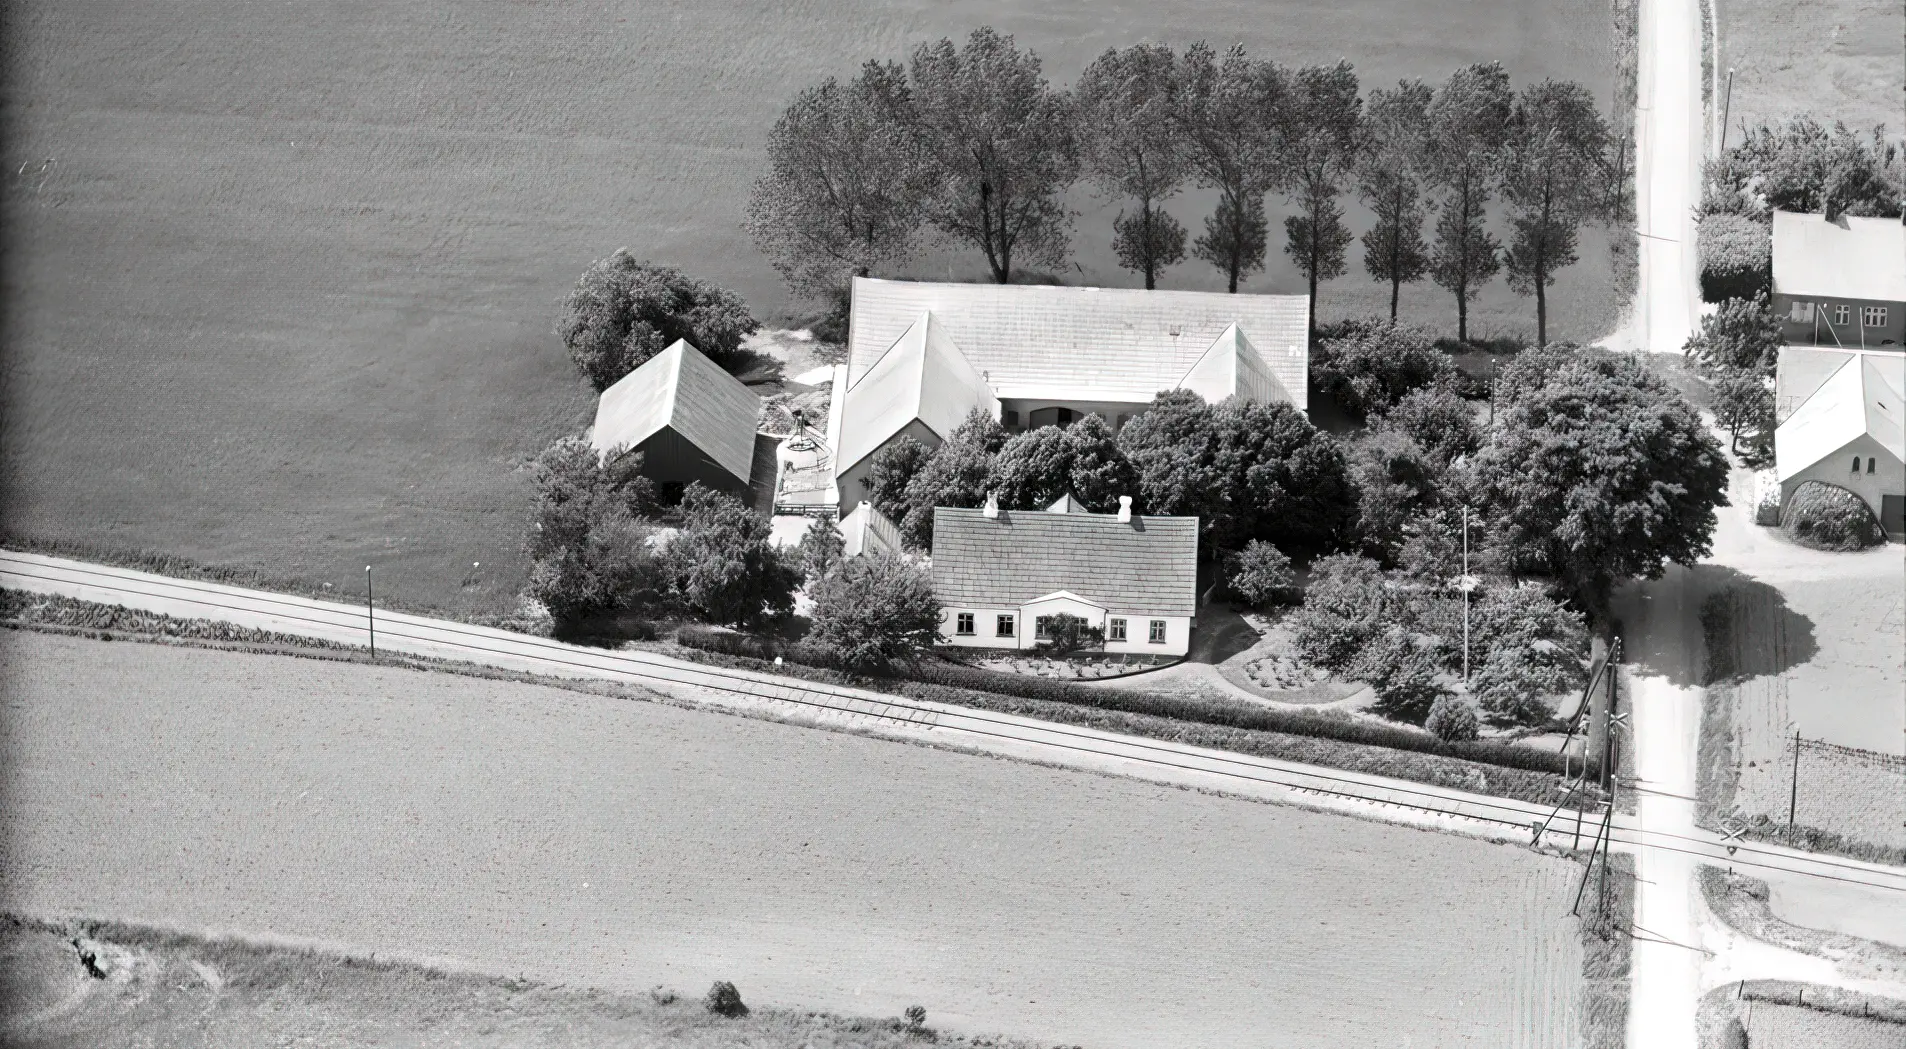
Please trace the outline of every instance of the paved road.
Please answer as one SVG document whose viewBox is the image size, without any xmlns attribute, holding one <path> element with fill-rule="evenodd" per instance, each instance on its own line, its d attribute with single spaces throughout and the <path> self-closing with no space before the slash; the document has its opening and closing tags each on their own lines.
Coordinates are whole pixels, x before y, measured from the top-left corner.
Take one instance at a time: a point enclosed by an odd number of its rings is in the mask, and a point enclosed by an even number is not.
<svg viewBox="0 0 1906 1049">
<path fill-rule="evenodd" d="M 649 653 L 604 651 L 454 622 L 380 611 L 377 617 L 379 649 L 462 661 L 556 677 L 594 678 L 643 686 L 699 705 L 1033 761 L 1342 812 L 1474 836 L 1527 842 L 1532 824 L 1551 816 L 1550 808 L 1455 790 L 860 691 L 704 666 Z M 364 608 L 29 554 L 0 550 L 0 587 L 55 594 L 189 618 L 203 618 L 354 645 L 368 640 Z M 1906 893 L 1906 870 L 1753 843 L 1730 855 L 1718 836 L 1698 829 L 1648 831 L 1632 817 L 1618 816 L 1611 838 L 1616 848 L 1674 852 L 1745 871 L 1797 875 Z M 1580 825 L 1583 841 L 1591 837 L 1599 822 L 1591 815 Z M 1576 823 L 1570 818 L 1551 833 L 1573 837 Z"/>
</svg>

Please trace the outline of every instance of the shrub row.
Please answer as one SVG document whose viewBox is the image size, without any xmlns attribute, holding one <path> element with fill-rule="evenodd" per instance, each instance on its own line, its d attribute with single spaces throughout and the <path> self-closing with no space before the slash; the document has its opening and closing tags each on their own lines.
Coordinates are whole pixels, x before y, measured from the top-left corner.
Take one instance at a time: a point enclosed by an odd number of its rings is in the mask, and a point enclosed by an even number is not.
<svg viewBox="0 0 1906 1049">
<path fill-rule="evenodd" d="M 1701 219 L 1698 229 L 1698 248 L 1702 293 L 1705 301 L 1720 302 L 1728 298 L 1749 299 L 1768 290 L 1771 280 L 1771 237 L 1768 225 L 1748 217 L 1734 214 L 1712 214 Z"/>
<path fill-rule="evenodd" d="M 1773 844 L 1784 845 L 1812 852 L 1831 854 L 1867 862 L 1906 867 L 1906 848 L 1855 839 L 1834 831 L 1802 825 L 1791 827 L 1764 814 L 1753 815 L 1742 833 L 1744 837 Z"/>
<path fill-rule="evenodd" d="M 1424 732 L 1333 714 L 1275 709 L 1239 700 L 1146 693 L 1129 689 L 1090 687 L 1073 682 L 987 670 L 930 656 L 890 668 L 890 675 L 924 683 L 1045 702 L 1157 717 L 1249 731 L 1273 732 L 1446 757 L 1506 768 L 1560 775 L 1581 771 L 1558 752 L 1489 741 L 1446 742 Z M 801 644 L 778 646 L 764 638 L 686 627 L 676 637 L 684 646 L 760 660 L 772 660 L 777 654 L 787 661 L 830 669 L 842 669 L 829 653 Z"/>
<path fill-rule="evenodd" d="M 1381 776 L 1547 805 L 1596 806 L 1599 798 L 1566 798 L 1562 778 L 1543 772 L 1495 767 L 1434 754 L 1394 750 L 1325 738 L 1227 727 L 1167 717 L 1012 696 L 892 677 L 874 678 L 791 663 L 778 667 L 753 658 L 688 647 L 683 654 L 697 662 L 730 668 L 772 672 L 812 682 L 863 688 L 915 699 L 1030 718 L 1133 736 Z"/>
<path fill-rule="evenodd" d="M 161 614 L 67 598 L 8 589 L 0 591 L 0 621 L 105 633 L 112 631 L 134 634 L 242 644 L 334 649 L 348 647 L 335 642 L 200 619 L 181 619 Z"/>
</svg>

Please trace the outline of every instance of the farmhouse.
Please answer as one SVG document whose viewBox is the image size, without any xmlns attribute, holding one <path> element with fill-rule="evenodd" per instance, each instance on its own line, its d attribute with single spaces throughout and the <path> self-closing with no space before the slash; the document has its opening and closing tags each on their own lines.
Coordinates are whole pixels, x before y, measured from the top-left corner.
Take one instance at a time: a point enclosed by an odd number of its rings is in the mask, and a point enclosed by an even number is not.
<svg viewBox="0 0 1906 1049">
<path fill-rule="evenodd" d="M 1773 310 L 1780 319 L 1785 342 L 1855 349 L 1906 348 L 1906 226 L 1898 219 L 1839 216 L 1835 218 L 1777 211 L 1773 216 L 1772 243 Z"/>
<path fill-rule="evenodd" d="M 870 494 L 864 483 L 873 458 L 891 443 L 909 435 L 931 449 L 941 443 L 973 409 L 983 410 L 1010 431 L 1068 423 L 1094 412 L 1118 428 L 1145 409 L 1159 392 L 1184 387 L 1213 402 L 1234 396 L 1307 408 L 1307 297 L 1074 287 L 911 282 L 856 278 L 851 288 L 849 362 L 836 370 L 827 434 L 838 508 L 844 515 Z"/>
<path fill-rule="evenodd" d="M 1045 636 L 1052 616 L 1071 614 L 1104 631 L 1106 653 L 1185 655 L 1196 616 L 1198 518 L 1133 515 L 1130 497 L 1123 497 L 1117 514 L 1082 513 L 1068 496 L 1044 511 L 1004 511 L 990 497 L 984 509 L 935 508 L 931 579 L 942 608 L 941 640 L 954 646 L 1031 649 Z"/>
<path fill-rule="evenodd" d="M 1783 504 L 1807 481 L 1817 481 L 1853 491 L 1872 508 L 1890 535 L 1906 533 L 1906 412 L 1902 411 L 1902 391 L 1906 391 L 1906 356 L 1890 352 L 1872 353 L 1789 347 L 1782 351 L 1777 406 L 1798 402 L 1778 425 L 1775 435 L 1776 468 Z"/>
<path fill-rule="evenodd" d="M 745 498 L 755 458 L 755 436 L 760 413 L 760 397 L 684 340 L 678 340 L 604 391 L 600 397 L 590 442 L 601 456 L 619 449 L 643 453 L 643 472 L 667 490 L 695 482 Z"/>
</svg>

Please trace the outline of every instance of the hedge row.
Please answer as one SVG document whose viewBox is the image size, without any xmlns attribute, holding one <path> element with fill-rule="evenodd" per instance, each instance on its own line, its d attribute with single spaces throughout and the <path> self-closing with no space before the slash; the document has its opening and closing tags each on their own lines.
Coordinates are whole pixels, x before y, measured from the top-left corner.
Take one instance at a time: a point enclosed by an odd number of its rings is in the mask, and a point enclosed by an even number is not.
<svg viewBox="0 0 1906 1049">
<path fill-rule="evenodd" d="M 1745 216 L 1732 214 L 1711 214 L 1701 219 L 1698 229 L 1698 249 L 1702 293 L 1705 301 L 1720 302 L 1730 298 L 1750 298 L 1769 289 L 1771 281 L 1771 237 L 1768 225 Z"/>
<path fill-rule="evenodd" d="M 864 688 L 914 699 L 1029 718 L 1132 736 L 1386 777 L 1540 804 L 1572 808 L 1599 805 L 1599 794 L 1568 796 L 1562 778 L 1545 772 L 1495 767 L 1441 755 L 1397 750 L 1317 737 L 1227 727 L 1173 718 L 1011 696 L 894 677 L 874 678 L 790 662 L 778 667 L 754 658 L 689 647 L 681 654 L 699 663 L 760 672 L 765 671 L 816 683 Z"/>
<path fill-rule="evenodd" d="M 1334 713 L 1281 710 L 1240 700 L 1147 693 L 1125 688 L 1097 688 L 1066 681 L 987 670 L 928 656 L 890 669 L 890 676 L 955 688 L 1252 731 L 1275 732 L 1434 755 L 1513 769 L 1562 775 L 1580 772 L 1580 765 L 1557 752 L 1489 741 L 1447 742 L 1426 733 Z M 731 655 L 771 661 L 777 654 L 786 661 L 830 669 L 844 669 L 828 652 L 805 644 L 777 645 L 765 639 L 699 628 L 684 628 L 676 637 L 681 645 Z"/>
</svg>

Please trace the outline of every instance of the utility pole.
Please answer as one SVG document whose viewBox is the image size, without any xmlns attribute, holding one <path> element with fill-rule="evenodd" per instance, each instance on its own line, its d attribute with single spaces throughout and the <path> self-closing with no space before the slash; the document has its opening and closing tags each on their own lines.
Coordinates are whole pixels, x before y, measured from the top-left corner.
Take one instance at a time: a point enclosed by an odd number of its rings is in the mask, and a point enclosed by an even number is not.
<svg viewBox="0 0 1906 1049">
<path fill-rule="evenodd" d="M 367 617 L 369 625 L 370 653 L 374 660 L 376 656 L 375 639 L 374 604 L 372 586 L 372 568 L 368 564 L 365 569 L 366 575 L 366 595 Z"/>
<path fill-rule="evenodd" d="M 1794 738 L 1794 752 L 1792 776 L 1790 791 L 1789 836 L 1789 844 L 1792 846 L 1795 834 L 1797 799 L 1798 766 L 1800 757 L 1801 743 L 1800 731 L 1796 730 Z"/>
<path fill-rule="evenodd" d="M 1720 155 L 1725 153 L 1728 127 L 1729 112 L 1731 108 L 1731 94 L 1735 72 L 1733 68 L 1729 68 L 1727 72 L 1727 84 L 1724 99 L 1722 118 L 1721 122 L 1719 151 Z"/>
<path fill-rule="evenodd" d="M 1465 505 L 1462 509 L 1462 554 L 1463 558 L 1462 575 L 1463 609 L 1463 682 L 1465 693 L 1468 689 L 1470 676 L 1470 594 L 1474 584 L 1470 573 L 1469 556 L 1469 508 Z"/>
</svg>

